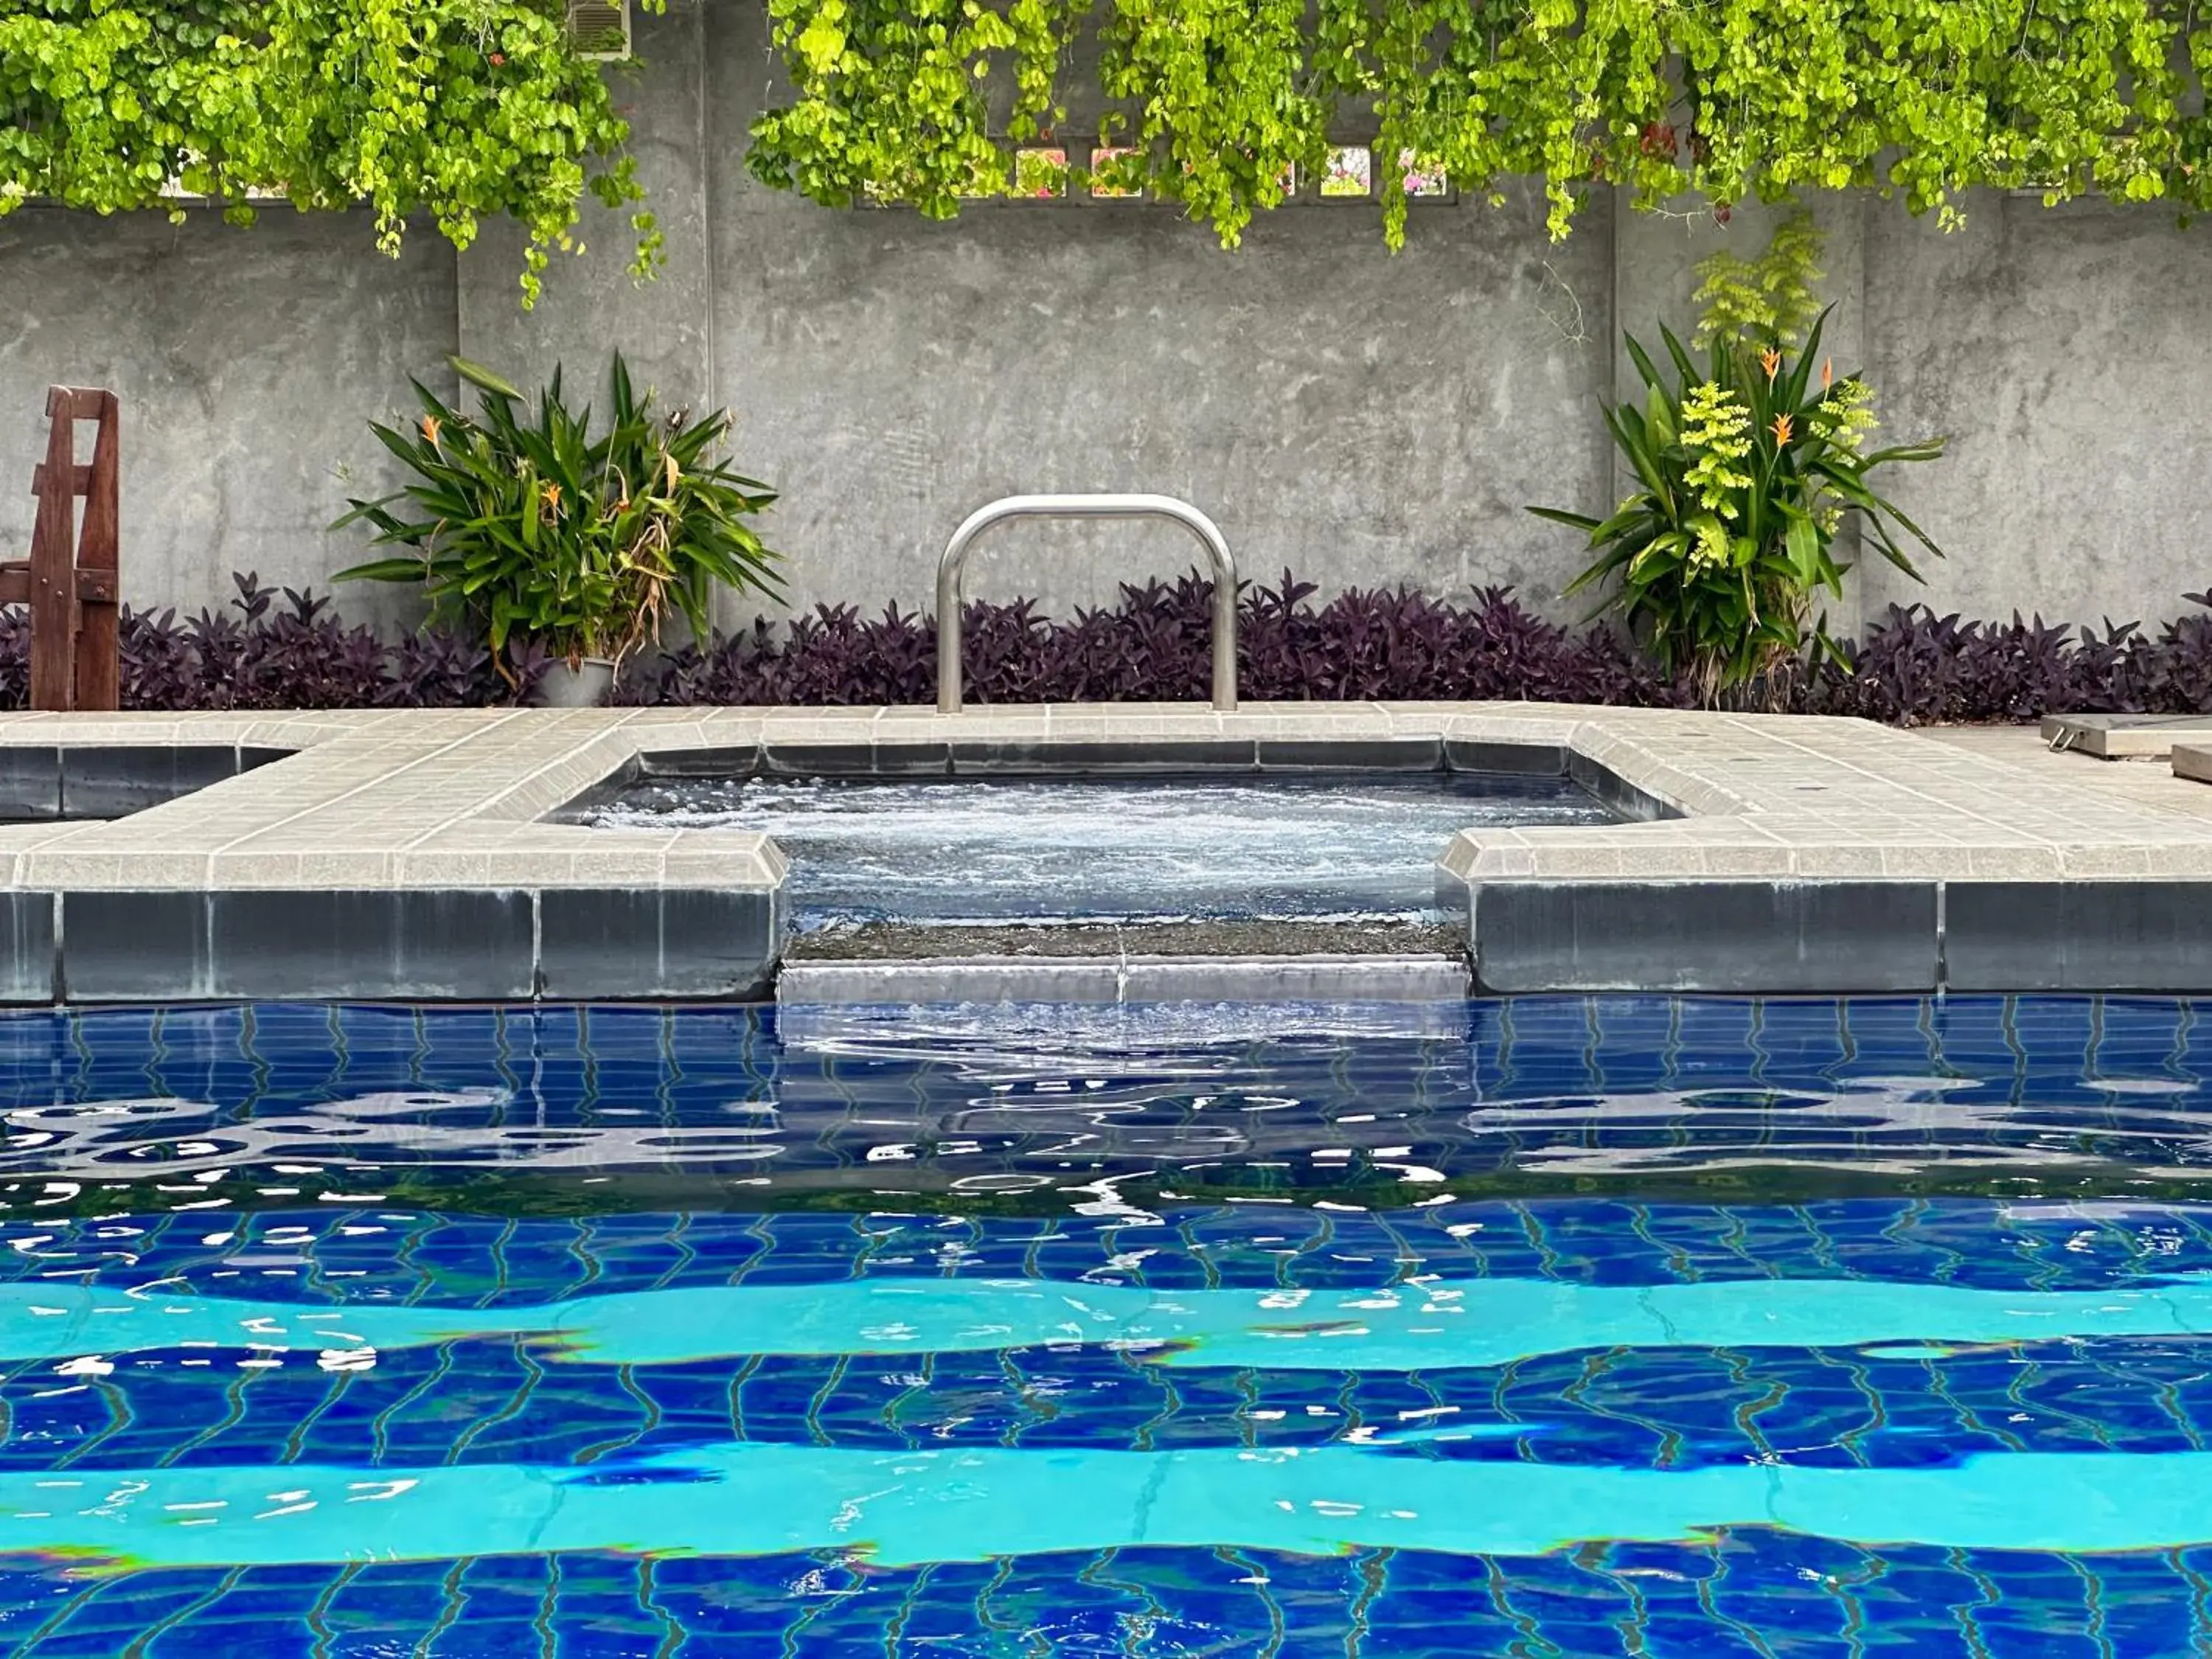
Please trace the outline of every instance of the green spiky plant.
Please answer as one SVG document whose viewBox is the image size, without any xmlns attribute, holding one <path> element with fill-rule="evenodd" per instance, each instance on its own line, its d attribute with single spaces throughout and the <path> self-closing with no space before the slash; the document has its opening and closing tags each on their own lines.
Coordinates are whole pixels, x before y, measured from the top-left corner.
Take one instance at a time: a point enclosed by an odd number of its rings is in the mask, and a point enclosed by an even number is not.
<svg viewBox="0 0 2212 1659">
<path fill-rule="evenodd" d="M 378 530 L 373 544 L 415 550 L 342 570 L 338 578 L 421 584 L 434 624 L 481 631 L 499 662 L 511 635 L 532 639 L 574 665 L 588 656 L 619 661 L 659 634 L 671 610 L 704 638 L 714 586 L 775 594 L 781 587 L 777 556 L 746 521 L 776 499 L 764 484 L 733 471 L 718 453 L 733 422 L 725 410 L 693 422 L 683 412 L 655 416 L 650 392 L 638 396 L 619 352 L 609 373 L 609 427 L 594 439 L 592 409 L 569 410 L 557 367 L 526 423 L 519 414 L 524 394 L 491 370 L 457 357 L 452 366 L 479 394 L 480 412 L 473 419 L 415 382 L 422 411 L 410 428 L 371 423 L 377 438 L 416 476 L 402 489 L 375 501 L 354 500 L 333 529 L 364 520 Z"/>
<path fill-rule="evenodd" d="M 1530 511 L 1584 532 L 1596 556 L 1565 591 L 1607 590 L 1599 614 L 1620 611 L 1633 635 L 1669 673 L 1686 673 L 1708 707 L 1724 697 L 1776 702 L 1808 655 L 1844 665 L 1817 605 L 1823 592 L 1839 597 L 1848 566 L 1836 556 L 1835 537 L 1855 512 L 1865 537 L 1893 565 L 1920 580 L 1899 532 L 1936 557 L 1942 552 L 1911 519 L 1868 483 L 1869 473 L 1890 464 L 1936 459 L 1947 441 L 1940 436 L 1868 453 L 1863 441 L 1876 426 L 1871 389 L 1856 374 L 1838 379 L 1819 347 L 1829 316 L 1814 294 L 1822 238 L 1809 213 L 1800 209 L 1778 223 L 1763 252 L 1750 260 L 1723 250 L 1698 265 L 1704 313 L 1693 339 L 1710 351 L 1702 369 L 1672 331 L 1661 329 L 1673 376 L 1664 375 L 1633 336 L 1625 343 L 1645 388 L 1643 401 L 1606 410 L 1608 429 L 1641 487 L 1604 520 L 1554 507 Z M 1811 336 L 1796 350 L 1808 320 Z"/>
<path fill-rule="evenodd" d="M 1717 343 L 1702 368 L 1671 331 L 1662 331 L 1673 374 L 1664 374 L 1632 336 L 1626 345 L 1646 389 L 1644 403 L 1607 409 L 1607 425 L 1641 486 L 1606 520 L 1548 507 L 1529 510 L 1585 532 L 1597 556 L 1568 586 L 1568 594 L 1612 583 L 1601 612 L 1617 610 L 1664 670 L 1687 674 L 1707 706 L 1754 683 L 1777 696 L 1807 655 L 1844 662 L 1815 607 L 1823 593 L 1840 596 L 1847 566 L 1837 558 L 1833 543 L 1847 514 L 1856 513 L 1863 534 L 1891 564 L 1920 580 L 1899 534 L 1936 557 L 1942 552 L 1912 520 L 1868 482 L 1879 467 L 1939 458 L 1947 441 L 1940 437 L 1867 452 L 1863 441 L 1875 425 L 1870 390 L 1856 374 L 1837 379 L 1819 349 L 1828 313 L 1821 313 L 1802 353 Z"/>
</svg>

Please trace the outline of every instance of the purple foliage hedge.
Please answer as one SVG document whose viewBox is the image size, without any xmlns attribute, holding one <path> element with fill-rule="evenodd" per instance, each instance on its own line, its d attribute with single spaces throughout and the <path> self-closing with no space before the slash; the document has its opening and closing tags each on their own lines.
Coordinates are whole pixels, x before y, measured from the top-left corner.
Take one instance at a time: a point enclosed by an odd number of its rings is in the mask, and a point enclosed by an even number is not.
<svg viewBox="0 0 2212 1659">
<path fill-rule="evenodd" d="M 1316 606 L 1316 588 L 1285 574 L 1278 587 L 1252 585 L 1243 598 L 1239 690 L 1249 701 L 1499 699 L 1688 707 L 1691 690 L 1662 677 L 1607 629 L 1568 629 L 1534 616 L 1504 588 L 1479 589 L 1465 605 L 1400 590 L 1346 592 Z M 2152 634 L 2131 624 L 2077 630 L 2034 621 L 1968 622 L 1897 607 L 1849 649 L 1853 672 L 1824 667 L 1771 695 L 1781 707 L 1910 724 L 2030 720 L 2051 710 L 2212 713 L 2212 612 L 2192 613 Z M 543 657 L 517 652 L 501 673 L 481 642 L 434 631 L 392 641 L 338 620 L 324 597 L 265 587 L 246 574 L 229 608 L 187 618 L 125 611 L 121 651 L 125 707 L 168 709 L 479 706 L 516 702 L 544 671 Z M 1194 573 L 1174 583 L 1124 586 L 1119 605 L 1054 623 L 1028 601 L 970 604 L 967 616 L 968 696 L 979 703 L 1204 699 L 1209 685 L 1209 584 Z M 935 635 L 931 620 L 893 607 L 875 617 L 827 605 L 780 629 L 767 624 L 626 667 L 620 698 L 630 703 L 867 705 L 933 701 Z M 27 689 L 29 625 L 20 612 L 0 613 L 0 707 L 23 707 Z"/>
</svg>

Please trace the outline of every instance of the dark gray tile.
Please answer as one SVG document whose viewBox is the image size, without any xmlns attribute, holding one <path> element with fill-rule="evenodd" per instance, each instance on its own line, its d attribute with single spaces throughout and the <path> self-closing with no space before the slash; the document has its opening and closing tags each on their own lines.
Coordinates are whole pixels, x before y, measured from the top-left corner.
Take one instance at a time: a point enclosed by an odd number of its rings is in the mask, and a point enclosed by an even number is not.
<svg viewBox="0 0 2212 1659">
<path fill-rule="evenodd" d="M 1569 751 L 1566 757 L 1567 776 L 1620 817 L 1637 823 L 1680 818 L 1685 816 L 1678 808 L 1628 781 L 1610 768 L 1577 752 Z"/>
<path fill-rule="evenodd" d="M 952 769 L 957 775 L 1050 776 L 1168 775 L 1181 772 L 1252 771 L 1257 765 L 1257 747 L 1251 739 L 1208 739 L 1188 741 L 1090 741 L 1060 743 L 974 743 L 952 745 Z"/>
<path fill-rule="evenodd" d="M 1365 739 L 1261 739 L 1257 744 L 1257 763 L 1261 769 L 1277 771 L 1322 770 L 1379 770 L 1398 772 L 1438 771 L 1444 768 L 1443 743 L 1435 736 Z"/>
<path fill-rule="evenodd" d="M 758 766 L 763 774 L 784 777 L 943 775 L 948 769 L 949 746 L 942 743 L 885 744 L 795 743 L 767 744 L 761 750 Z"/>
<path fill-rule="evenodd" d="M 0 745 L 0 821 L 46 821 L 58 818 L 61 813 L 61 756 L 58 747 Z"/>
<path fill-rule="evenodd" d="M 61 896 L 61 976 L 69 999 L 88 1001 L 199 998 L 214 994 L 210 973 L 208 896 L 204 892 L 169 890 L 64 892 Z"/>
<path fill-rule="evenodd" d="M 1454 772 L 1492 772 L 1528 775 L 1564 776 L 1568 768 L 1568 752 L 1565 746 L 1455 738 L 1447 738 L 1443 743 L 1446 766 Z"/>
<path fill-rule="evenodd" d="M 211 896 L 211 994 L 226 997 L 521 1000 L 532 994 L 532 902 L 528 892 L 458 890 L 223 891 Z"/>
<path fill-rule="evenodd" d="M 783 902 L 781 892 L 683 890 L 548 888 L 539 894 L 538 976 L 543 995 L 557 1000 L 615 999 L 659 997 L 750 998 L 766 994 L 782 935 Z"/>
<path fill-rule="evenodd" d="M 0 1002 L 50 1004 L 58 994 L 54 943 L 54 894 L 42 892 L 14 890 L 0 892 Z"/>
<path fill-rule="evenodd" d="M 1935 988 L 1937 973 L 1937 892 L 1934 884 L 1863 882 L 1508 882 L 1483 884 L 1472 896 L 1472 933 L 1478 980 L 1484 989 L 1495 992 L 1604 991 L 1789 993 L 1924 992 Z"/>
<path fill-rule="evenodd" d="M 757 743 L 708 748 L 648 751 L 641 753 L 617 775 L 628 781 L 639 777 L 720 778 L 748 776 L 758 766 L 762 751 Z"/>
<path fill-rule="evenodd" d="M 1945 890 L 1945 969 L 1947 988 L 1959 991 L 2212 991 L 2212 883 L 2125 881 L 1954 882 Z"/>
<path fill-rule="evenodd" d="M 235 746 L 139 745 L 74 745 L 61 750 L 61 802 L 63 815 L 74 818 L 114 818 L 160 805 L 237 774 L 240 755 Z"/>
</svg>

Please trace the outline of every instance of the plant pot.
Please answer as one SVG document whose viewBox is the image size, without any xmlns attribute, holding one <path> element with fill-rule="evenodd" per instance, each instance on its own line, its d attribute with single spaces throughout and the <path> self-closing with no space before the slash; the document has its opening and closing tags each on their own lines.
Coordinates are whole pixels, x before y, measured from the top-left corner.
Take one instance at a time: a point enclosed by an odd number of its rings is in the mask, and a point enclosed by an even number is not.
<svg viewBox="0 0 2212 1659">
<path fill-rule="evenodd" d="M 609 701 L 615 683 L 616 665 L 611 659 L 586 657 L 574 668 L 565 660 L 556 660 L 548 668 L 535 687 L 532 701 L 538 707 L 564 708 L 601 707 Z"/>
</svg>

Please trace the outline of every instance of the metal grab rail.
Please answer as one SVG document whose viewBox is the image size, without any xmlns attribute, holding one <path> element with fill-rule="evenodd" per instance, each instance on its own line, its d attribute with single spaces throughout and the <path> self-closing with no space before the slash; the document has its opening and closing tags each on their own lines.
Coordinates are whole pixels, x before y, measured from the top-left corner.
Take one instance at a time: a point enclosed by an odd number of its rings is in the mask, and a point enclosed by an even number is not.
<svg viewBox="0 0 2212 1659">
<path fill-rule="evenodd" d="M 1206 514 L 1180 499 L 1153 494 L 1018 495 L 997 500 L 972 513 L 955 531 L 940 559 L 937 584 L 938 651 L 938 708 L 941 714 L 959 714 L 963 706 L 961 575 L 966 556 L 975 538 L 994 525 L 1015 518 L 1158 518 L 1177 523 L 1191 532 L 1206 550 L 1212 572 L 1212 708 L 1229 712 L 1237 707 L 1237 584 L 1234 562 L 1220 530 Z"/>
</svg>

